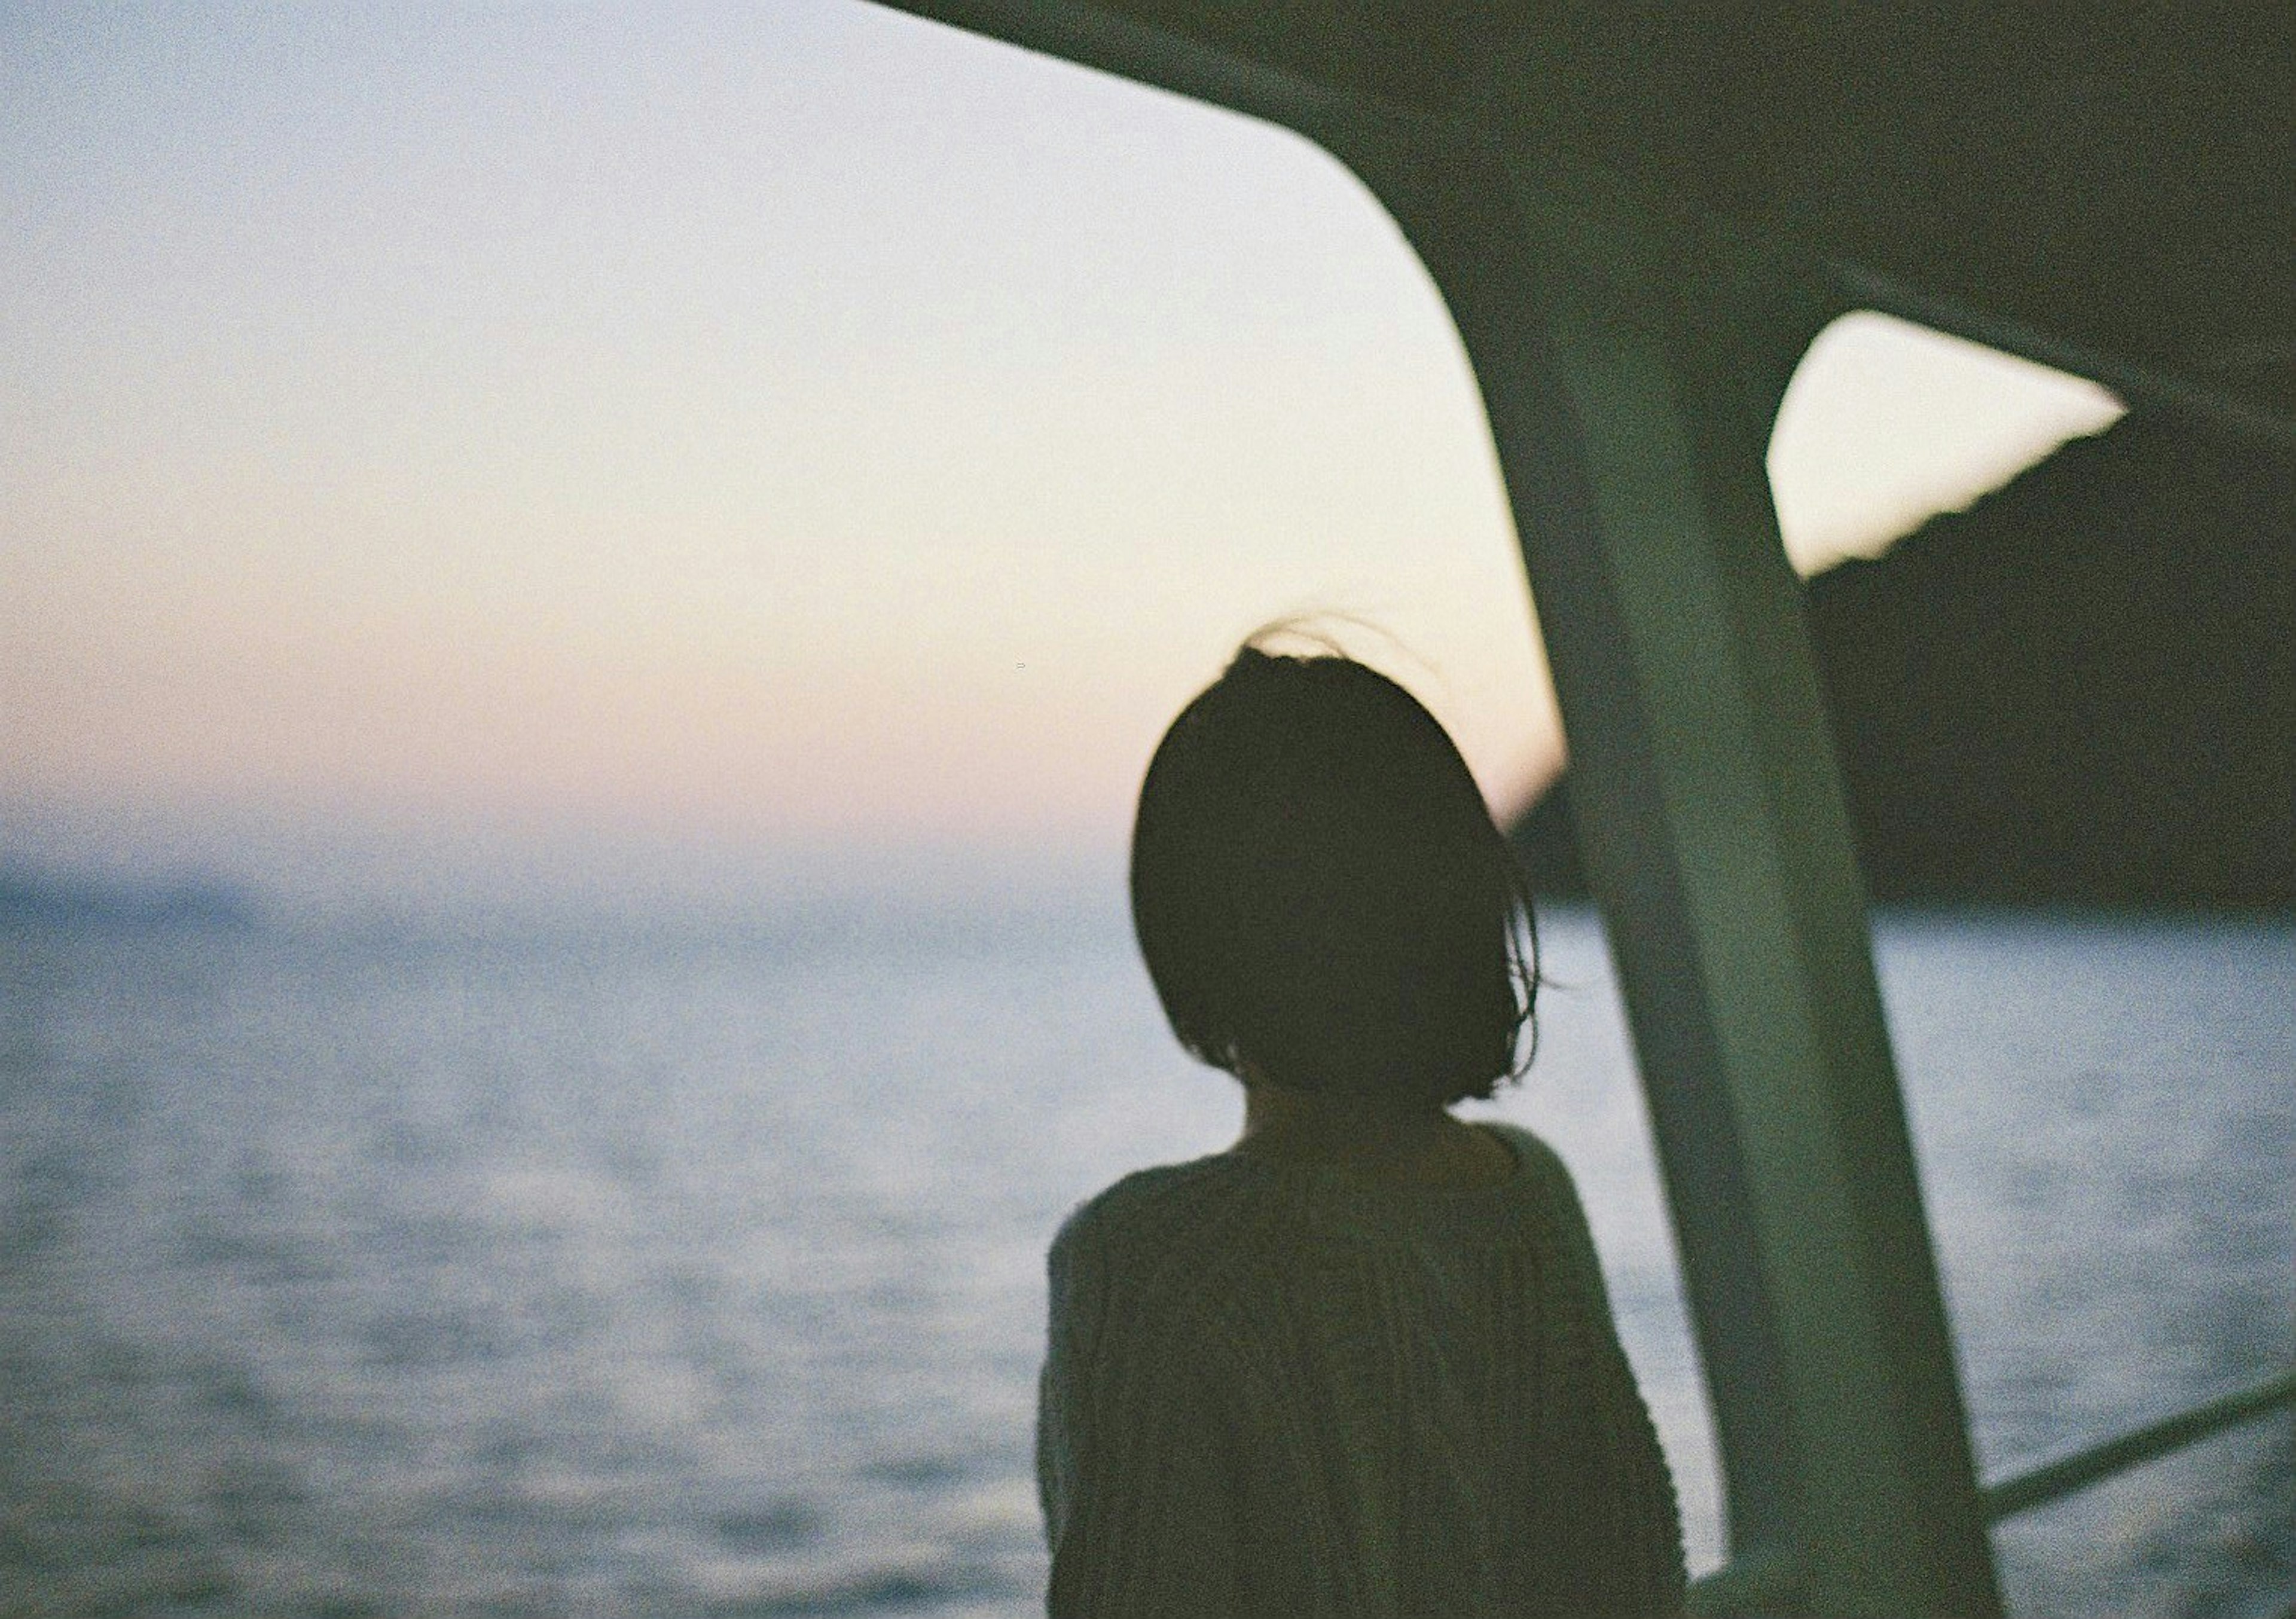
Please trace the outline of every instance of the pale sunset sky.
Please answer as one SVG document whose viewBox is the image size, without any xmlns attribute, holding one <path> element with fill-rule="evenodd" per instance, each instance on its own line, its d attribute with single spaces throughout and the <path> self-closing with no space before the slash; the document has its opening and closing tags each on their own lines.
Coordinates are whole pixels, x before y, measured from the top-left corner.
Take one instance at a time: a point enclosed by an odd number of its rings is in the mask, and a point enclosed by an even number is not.
<svg viewBox="0 0 2296 1619">
<path fill-rule="evenodd" d="M 1426 276 L 1367 192 L 1308 143 L 1250 120 L 849 0 L 709 7 L 9 7 L 0 34 L 0 868 L 204 869 L 288 882 L 317 849 L 386 845 L 443 862 L 512 845 L 685 850 L 709 870 L 832 846 L 1095 852 L 1119 847 L 1144 763 L 1168 719 L 1254 626 L 1289 613 L 1345 613 L 1387 633 L 1349 642 L 1411 684 L 1453 729 L 1495 804 L 1512 805 L 1557 765 L 1561 745 L 1485 425 L 1456 337 Z M 1771 460 L 1790 549 L 1805 570 L 1959 504 L 2119 408 L 2095 388 L 1868 315 L 1830 331 L 1796 382 Z"/>
</svg>

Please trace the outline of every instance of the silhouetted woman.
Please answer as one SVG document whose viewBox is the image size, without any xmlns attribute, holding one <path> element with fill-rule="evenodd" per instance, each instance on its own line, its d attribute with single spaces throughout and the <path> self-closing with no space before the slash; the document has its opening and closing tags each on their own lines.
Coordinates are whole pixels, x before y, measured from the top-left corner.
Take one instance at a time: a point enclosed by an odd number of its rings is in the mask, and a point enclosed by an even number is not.
<svg viewBox="0 0 2296 1619">
<path fill-rule="evenodd" d="M 1037 1470 L 1053 1559 L 1049 1606 L 1054 1615 L 1316 1616 L 1654 1614 L 1679 1609 L 1685 1578 L 1672 1481 L 1616 1336 L 1584 1216 L 1560 1159 L 1527 1131 L 1455 1120 L 1447 1108 L 1514 1076 L 1537 985 L 1525 887 L 1464 763 L 1439 724 L 1395 683 L 1341 656 L 1280 657 L 1249 647 L 1171 725 L 1148 770 L 1136 822 L 1130 879 L 1136 936 L 1181 1044 L 1244 1083 L 1245 1128 L 1228 1152 L 1128 1175 L 1071 1215 L 1051 1251 L 1051 1332 L 1039 1407 Z"/>
</svg>

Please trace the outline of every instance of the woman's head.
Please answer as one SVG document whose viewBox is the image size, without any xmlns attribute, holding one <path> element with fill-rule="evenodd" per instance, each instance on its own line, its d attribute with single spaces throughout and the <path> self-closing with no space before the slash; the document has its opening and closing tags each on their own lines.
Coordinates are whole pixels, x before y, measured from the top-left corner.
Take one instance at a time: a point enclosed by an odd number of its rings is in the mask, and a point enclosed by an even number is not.
<svg viewBox="0 0 2296 1619">
<path fill-rule="evenodd" d="M 1174 1033 L 1193 1055 L 1243 1078 L 1304 1091 L 1430 1106 L 1484 1095 L 1521 1069 L 1517 1055 L 1537 988 L 1528 896 L 1517 865 L 1451 740 L 1422 706 L 1393 681 L 1341 656 L 1273 656 L 1247 644 L 1224 675 L 1185 708 L 1160 742 L 1144 782 L 1132 847 L 1131 887 L 1136 933 Z"/>
</svg>

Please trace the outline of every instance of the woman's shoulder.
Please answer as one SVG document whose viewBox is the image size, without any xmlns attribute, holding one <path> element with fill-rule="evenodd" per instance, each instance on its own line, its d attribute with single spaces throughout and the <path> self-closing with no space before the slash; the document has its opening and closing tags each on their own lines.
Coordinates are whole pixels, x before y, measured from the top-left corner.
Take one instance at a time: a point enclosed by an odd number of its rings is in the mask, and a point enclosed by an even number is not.
<svg viewBox="0 0 2296 1619">
<path fill-rule="evenodd" d="M 1546 1141 L 1527 1127 L 1501 1121 L 1483 1121 L 1477 1126 L 1504 1142 L 1513 1155 L 1517 1165 L 1516 1184 L 1522 1189 L 1569 1188 L 1572 1180 L 1562 1158 Z"/>
<path fill-rule="evenodd" d="M 1481 1125 L 1505 1141 L 1518 1159 L 1518 1173 L 1511 1186 L 1516 1204 L 1527 1213 L 1578 1240 L 1587 1222 L 1575 1181 L 1561 1155 L 1541 1137 L 1523 1126 L 1493 1121 Z"/>
<path fill-rule="evenodd" d="M 1086 1248 L 1104 1249 L 1170 1246 L 1221 1222 L 1238 1195 L 1239 1181 L 1228 1155 L 1220 1154 L 1185 1162 L 1154 1166 L 1128 1173 L 1076 1207 L 1062 1222 L 1054 1245 L 1054 1260 Z"/>
<path fill-rule="evenodd" d="M 1248 1230 L 1258 1222 L 1248 1192 L 1228 1163 L 1216 1157 L 1145 1169 L 1126 1176 L 1077 1207 L 1063 1222 L 1050 1249 L 1047 1266 L 1055 1334 L 1130 1343 L 1197 1341 L 1228 1318 L 1234 1300 L 1250 1292 L 1255 1254 L 1267 1245 L 1253 1240 Z"/>
</svg>

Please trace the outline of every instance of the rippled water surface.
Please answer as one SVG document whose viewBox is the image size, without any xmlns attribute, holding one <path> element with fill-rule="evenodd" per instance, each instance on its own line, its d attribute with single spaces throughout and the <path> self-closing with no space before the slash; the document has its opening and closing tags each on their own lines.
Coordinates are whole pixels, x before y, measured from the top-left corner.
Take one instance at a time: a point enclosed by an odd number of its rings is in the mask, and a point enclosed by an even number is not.
<svg viewBox="0 0 2296 1619">
<path fill-rule="evenodd" d="M 223 934 L 26 930 L 0 934 L 0 1612 L 13 1614 L 1021 1614 L 1038 1609 L 1043 1563 L 1029 1457 L 1046 1241 L 1067 1207 L 1129 1166 L 1216 1149 L 1235 1122 L 1232 1087 L 1172 1048 L 1117 913 L 1035 905 L 958 919 L 886 912 L 729 934 L 670 926 L 487 937 L 336 929 Z M 1882 961 L 1987 1471 L 1997 1475 L 2264 1375 L 2285 1361 L 2296 1306 L 2296 930 L 2286 925 L 1922 918 L 1882 924 Z M 2259 1613 L 2296 1584 L 2296 1466 L 2284 1416 L 2010 1525 L 1998 1542 L 2015 1604 L 2034 1614 Z M 1546 1038 L 1532 1081 L 1497 1105 L 1561 1147 L 1592 1206 L 1625 1330 L 1681 1477 L 1694 1563 L 1720 1555 L 1710 1441 L 1599 930 L 1568 912 L 1549 919 Z"/>
</svg>

